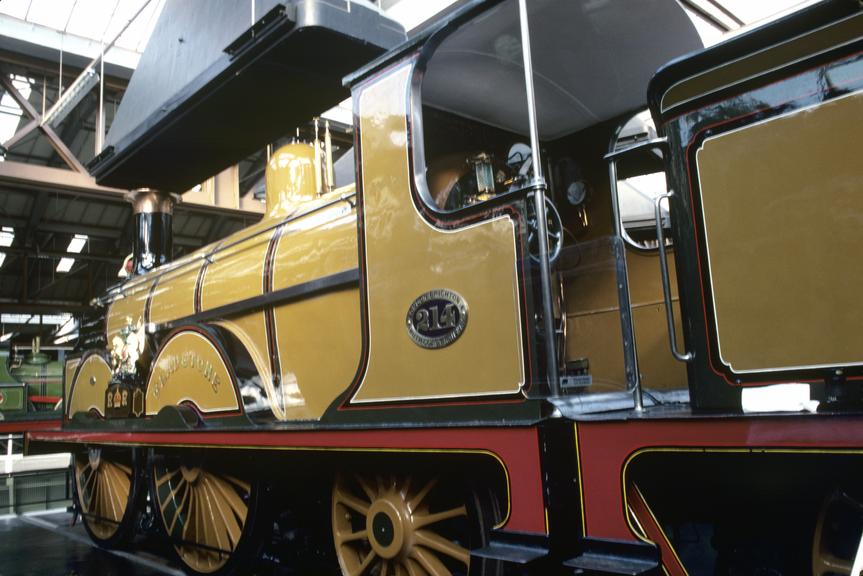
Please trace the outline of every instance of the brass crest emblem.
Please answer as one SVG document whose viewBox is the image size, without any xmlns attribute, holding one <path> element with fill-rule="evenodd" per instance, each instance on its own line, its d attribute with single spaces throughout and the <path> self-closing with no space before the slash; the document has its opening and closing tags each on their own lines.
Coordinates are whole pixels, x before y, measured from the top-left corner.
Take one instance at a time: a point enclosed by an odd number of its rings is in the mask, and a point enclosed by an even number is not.
<svg viewBox="0 0 863 576">
<path fill-rule="evenodd" d="M 421 295 L 413 302 L 408 311 L 406 319 L 408 334 L 415 343 L 423 348 L 436 349 L 445 347 L 456 341 L 464 331 L 468 320 L 468 306 L 464 299 L 456 292 L 446 289 L 435 289 Z"/>
</svg>

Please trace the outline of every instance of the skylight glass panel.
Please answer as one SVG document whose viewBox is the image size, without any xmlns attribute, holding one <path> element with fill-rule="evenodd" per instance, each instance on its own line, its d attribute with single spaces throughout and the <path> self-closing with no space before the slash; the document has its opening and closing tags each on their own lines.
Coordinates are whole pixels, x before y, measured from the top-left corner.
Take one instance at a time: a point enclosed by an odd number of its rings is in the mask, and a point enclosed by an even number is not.
<svg viewBox="0 0 863 576">
<path fill-rule="evenodd" d="M 0 3 L 0 13 L 23 20 L 27 13 L 31 0 L 2 0 Z"/>
<path fill-rule="evenodd" d="M 75 234 L 71 240 L 67 248 L 67 252 L 74 253 L 81 253 L 82 249 L 86 244 L 88 240 L 88 236 L 81 234 Z"/>
<path fill-rule="evenodd" d="M 71 269 L 74 264 L 75 260 L 74 258 L 64 257 L 60 259 L 60 260 L 56 268 L 56 272 L 61 273 L 68 273 Z"/>
<path fill-rule="evenodd" d="M 0 323 L 7 324 L 25 324 L 29 323 L 33 316 L 29 314 L 2 314 L 0 317 Z"/>
<path fill-rule="evenodd" d="M 23 112 L 19 105 L 9 93 L 4 91 L 2 98 L 0 98 L 0 142 L 5 142 L 16 133 L 21 123 Z M 12 79 L 13 84 L 25 99 L 29 98 L 31 91 L 30 83 L 26 77 L 15 75 Z M 0 156 L 0 162 L 4 158 Z"/>
<path fill-rule="evenodd" d="M 0 315 L 0 323 L 5 324 L 46 324 L 57 325 L 65 323 L 69 319 L 69 314 L 47 314 L 43 315 L 35 314 L 7 313 Z"/>
<path fill-rule="evenodd" d="M 764 19 L 781 12 L 807 4 L 811 4 L 812 0 L 759 0 L 757 3 L 750 0 L 721 0 L 721 4 L 739 18 L 748 24 Z"/>
<path fill-rule="evenodd" d="M 164 5 L 165 0 L 151 0 L 117 41 L 117 45 L 123 48 L 141 52 L 143 51 Z M 139 1 L 137 2 L 129 2 L 133 9 L 122 17 L 121 25 L 118 30 L 134 15 L 143 3 Z"/>
<path fill-rule="evenodd" d="M 14 230 L 10 227 L 3 227 L 0 230 L 0 247 L 10 247 L 14 240 Z"/>
<path fill-rule="evenodd" d="M 67 33 L 91 39 L 102 40 L 104 34 L 114 12 L 119 0 L 108 1 L 102 0 L 78 0 L 73 10 L 65 30 Z"/>
<path fill-rule="evenodd" d="M 68 21 L 75 3 L 75 0 L 32 0 L 27 16 L 27 21 L 32 23 L 41 25 L 59 30 L 64 30 Z"/>
</svg>

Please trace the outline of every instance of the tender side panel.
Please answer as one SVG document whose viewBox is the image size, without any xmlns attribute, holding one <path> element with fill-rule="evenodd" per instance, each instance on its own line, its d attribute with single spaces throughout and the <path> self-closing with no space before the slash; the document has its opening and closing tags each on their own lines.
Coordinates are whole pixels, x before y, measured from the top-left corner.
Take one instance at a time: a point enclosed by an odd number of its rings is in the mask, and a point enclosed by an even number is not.
<svg viewBox="0 0 863 576">
<path fill-rule="evenodd" d="M 848 17 L 831 26 L 818 27 L 790 40 L 785 40 L 767 48 L 720 64 L 681 80 L 669 87 L 661 97 L 660 110 L 663 114 L 676 107 L 727 89 L 743 85 L 763 75 L 765 71 L 771 71 L 803 60 L 815 53 L 825 52 L 859 39 L 860 31 L 863 27 L 863 14 L 856 14 Z"/>
<path fill-rule="evenodd" d="M 405 65 L 359 93 L 361 155 L 363 161 L 362 194 L 365 242 L 365 275 L 368 316 L 368 362 L 366 374 L 352 398 L 353 403 L 518 393 L 525 380 L 522 345 L 514 222 L 507 216 L 452 231 L 437 230 L 425 221 L 412 203 L 406 118 L 411 65 Z M 428 291 L 445 288 L 457 292 L 466 300 L 470 316 L 462 336 L 448 347 L 433 350 L 421 348 L 410 339 L 406 327 L 406 315 L 413 301 Z"/>
<path fill-rule="evenodd" d="M 715 334 L 722 362 L 737 373 L 863 364 L 863 307 L 860 302 L 863 268 L 856 256 L 863 245 L 863 197 L 860 193 L 860 163 L 857 139 L 863 132 L 863 92 L 857 92 L 705 139 L 696 155 L 713 311 L 716 319 Z"/>
<path fill-rule="evenodd" d="M 863 422 L 854 418 L 830 417 L 790 416 L 786 418 L 692 419 L 602 422 L 579 422 L 576 428 L 581 487 L 586 533 L 590 538 L 635 539 L 637 531 L 627 515 L 625 503 L 629 497 L 627 484 L 629 464 L 644 453 L 731 454 L 752 458 L 761 453 L 824 454 L 854 453 L 859 467 L 863 453 Z M 741 499 L 747 495 L 742 492 L 755 486 L 773 486 L 776 493 L 787 483 L 784 473 L 744 475 L 742 466 L 737 480 Z M 659 482 L 670 483 L 669 475 L 680 477 L 681 482 L 691 484 L 700 498 L 707 502 L 711 500 L 709 489 L 697 490 L 698 485 L 687 481 L 688 470 L 683 466 L 677 471 L 652 468 Z M 721 487 L 731 497 L 735 496 L 730 485 Z"/>
</svg>

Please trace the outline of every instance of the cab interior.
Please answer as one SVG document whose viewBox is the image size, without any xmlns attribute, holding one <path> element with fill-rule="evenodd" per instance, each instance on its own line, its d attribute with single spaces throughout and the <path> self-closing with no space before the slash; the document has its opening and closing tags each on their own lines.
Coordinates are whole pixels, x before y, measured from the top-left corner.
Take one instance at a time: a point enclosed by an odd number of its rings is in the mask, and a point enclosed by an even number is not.
<svg viewBox="0 0 863 576">
<path fill-rule="evenodd" d="M 551 269 L 558 285 L 560 364 L 565 393 L 619 392 L 627 389 L 619 287 L 621 275 L 627 273 L 641 383 L 646 389 L 659 391 L 686 389 L 686 370 L 670 351 L 653 214 L 653 196 L 665 191 L 662 159 L 649 153 L 619 163 L 617 188 L 622 217 L 622 235 L 616 234 L 606 153 L 657 135 L 645 110 L 645 86 L 660 64 L 702 46 L 690 20 L 676 2 L 649 0 L 636 4 L 621 2 L 589 3 L 542 0 L 530 3 L 531 43 L 539 134 L 548 196 L 560 214 L 562 248 Z M 522 188 L 532 174 L 517 2 L 506 0 L 445 35 L 431 54 L 423 57 L 416 68 L 421 77 L 415 109 L 422 111 L 413 128 L 417 185 L 423 199 L 435 212 L 457 214 Z M 674 267 L 673 246 L 667 246 L 677 335 L 682 333 Z"/>
</svg>

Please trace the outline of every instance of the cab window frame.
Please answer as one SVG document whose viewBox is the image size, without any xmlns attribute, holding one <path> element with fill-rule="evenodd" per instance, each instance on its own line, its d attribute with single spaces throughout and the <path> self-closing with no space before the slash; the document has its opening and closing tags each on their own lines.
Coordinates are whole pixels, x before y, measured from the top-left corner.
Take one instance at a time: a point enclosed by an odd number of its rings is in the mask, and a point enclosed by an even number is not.
<svg viewBox="0 0 863 576">
<path fill-rule="evenodd" d="M 433 32 L 412 57 L 408 97 L 409 123 L 408 127 L 409 161 L 412 180 L 421 212 L 429 211 L 439 221 L 461 221 L 479 213 L 484 213 L 525 198 L 537 187 L 530 177 L 524 179 L 523 185 L 501 192 L 481 201 L 451 209 L 442 208 L 437 203 L 428 181 L 429 164 L 427 154 L 425 109 L 433 109 L 461 120 L 478 123 L 483 129 L 508 133 L 513 138 L 509 143 L 510 148 L 514 143 L 525 143 L 529 146 L 529 136 L 513 133 L 501 128 L 451 111 L 424 105 L 423 88 L 428 64 L 440 46 L 449 37 L 482 13 L 502 4 L 506 0 L 499 0 L 488 5 L 479 5 L 446 22 L 438 29 Z M 523 110 L 526 119 L 528 115 L 526 99 Z M 529 174 L 534 174 L 532 166 Z"/>
</svg>

